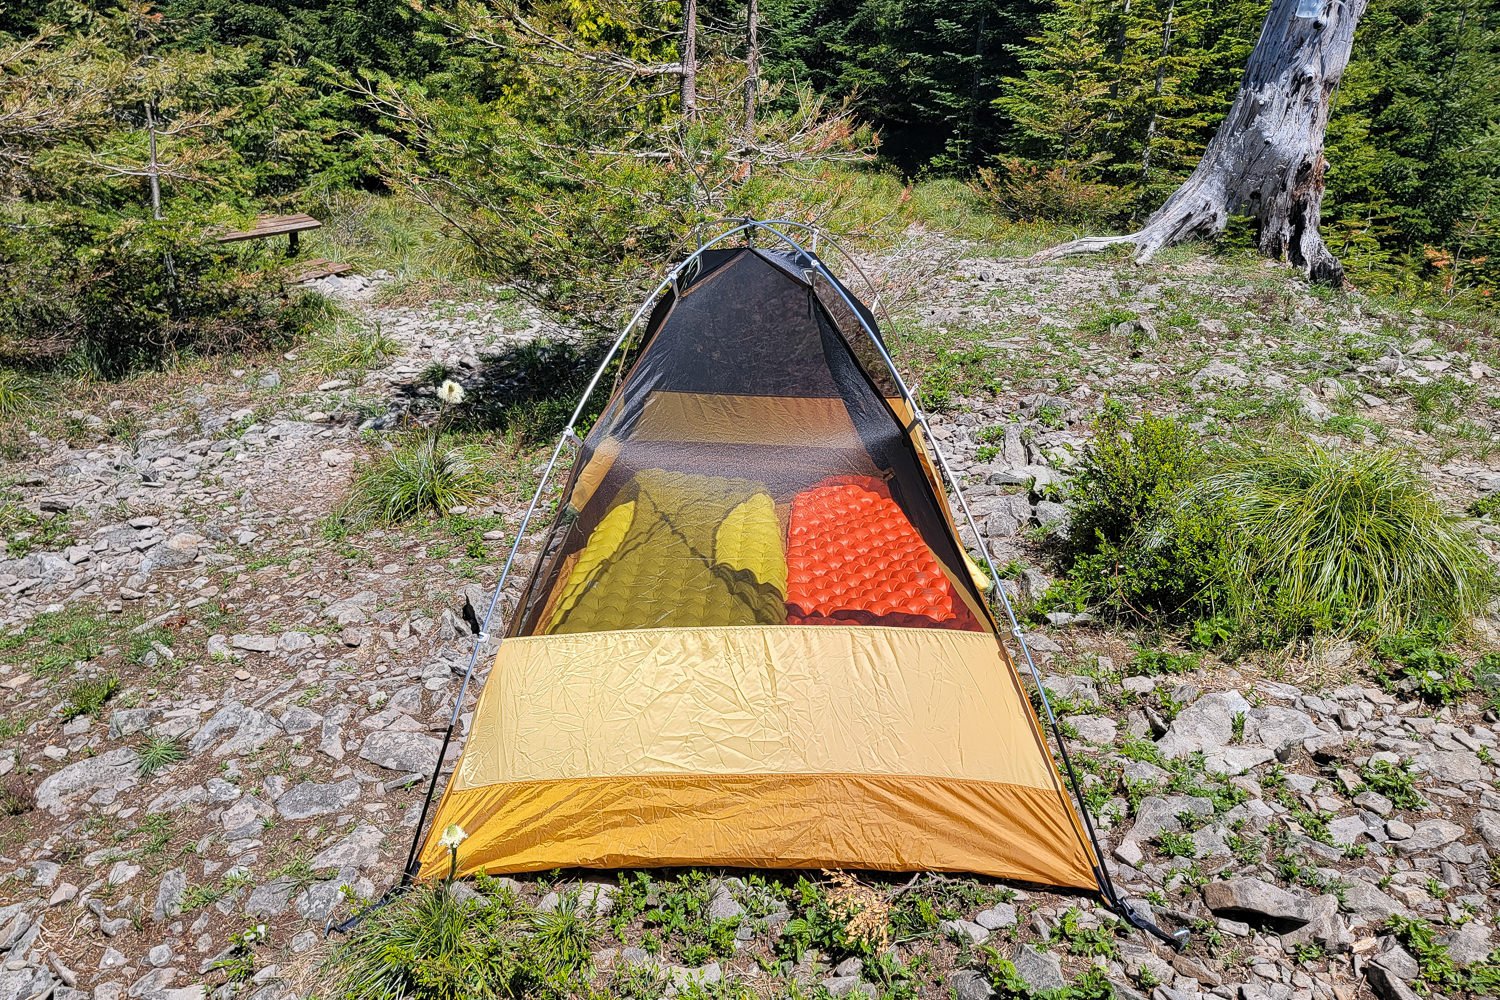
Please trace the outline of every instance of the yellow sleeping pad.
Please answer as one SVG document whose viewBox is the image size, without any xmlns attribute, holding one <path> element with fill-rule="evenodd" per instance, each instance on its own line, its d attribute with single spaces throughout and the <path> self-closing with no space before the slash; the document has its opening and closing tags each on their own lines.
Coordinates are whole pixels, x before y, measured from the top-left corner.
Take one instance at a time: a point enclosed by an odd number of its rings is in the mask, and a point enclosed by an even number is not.
<svg viewBox="0 0 1500 1000">
<path fill-rule="evenodd" d="M 784 624 L 787 567 L 773 502 L 763 485 L 751 481 L 649 469 L 637 473 L 616 496 L 613 507 L 591 533 L 562 588 L 546 633 L 574 633 L 639 628 Z"/>
</svg>

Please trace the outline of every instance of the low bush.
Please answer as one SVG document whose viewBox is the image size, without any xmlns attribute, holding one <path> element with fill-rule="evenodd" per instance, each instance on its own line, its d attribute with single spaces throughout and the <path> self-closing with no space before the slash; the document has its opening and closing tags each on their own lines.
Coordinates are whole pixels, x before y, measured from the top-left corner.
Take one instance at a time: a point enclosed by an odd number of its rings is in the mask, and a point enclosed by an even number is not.
<svg viewBox="0 0 1500 1000">
<path fill-rule="evenodd" d="M 21 372 L 12 369 L 0 367 L 0 419 L 9 419 L 30 411 L 36 402 L 36 391 L 31 379 Z"/>
<path fill-rule="evenodd" d="M 1133 423 L 1115 406 L 1107 405 L 1069 488 L 1074 508 L 1072 530 L 1061 554 L 1068 576 L 1038 603 L 1039 612 L 1065 608 L 1191 629 L 1190 643 L 1199 649 L 1229 643 L 1280 645 L 1313 634 L 1356 634 L 1375 641 L 1432 620 L 1466 624 L 1495 592 L 1496 574 L 1465 521 L 1446 512 L 1405 456 L 1386 451 L 1334 451 L 1311 443 L 1274 449 L 1207 452 L 1188 429 L 1172 420 L 1148 416 Z M 1409 652 L 1402 665 L 1439 686 L 1424 695 L 1447 698 L 1459 674 L 1442 658 L 1419 665 Z"/>
<path fill-rule="evenodd" d="M 562 431 L 604 355 L 604 345 L 543 338 L 500 350 L 482 358 L 477 375 L 465 381 L 466 395 L 455 416 L 460 425 L 472 428 L 497 430 L 513 435 L 520 445 L 553 438 Z M 610 392 L 607 381 L 596 390 L 582 420 L 598 414 Z"/>
<path fill-rule="evenodd" d="M 1209 459 L 1190 430 L 1173 420 L 1148 416 L 1132 424 L 1121 407 L 1107 403 L 1068 490 L 1073 509 L 1072 525 L 1062 555 L 1068 578 L 1040 601 L 1039 612 L 1067 606 L 1116 618 L 1134 617 L 1165 625 L 1188 623 L 1209 613 L 1221 602 L 1219 583 L 1225 525 L 1221 511 L 1209 504 L 1184 504 L 1181 497 L 1198 481 Z"/>
<path fill-rule="evenodd" d="M 1028 222 L 1042 221 L 1091 225 L 1105 225 L 1120 222 L 1127 218 L 1134 203 L 1134 192 L 1130 189 L 1081 179 L 1082 170 L 1033 164 L 1019 159 L 1012 158 L 999 161 L 994 169 L 984 168 L 979 171 L 978 191 L 982 198 L 1011 219 Z"/>
</svg>

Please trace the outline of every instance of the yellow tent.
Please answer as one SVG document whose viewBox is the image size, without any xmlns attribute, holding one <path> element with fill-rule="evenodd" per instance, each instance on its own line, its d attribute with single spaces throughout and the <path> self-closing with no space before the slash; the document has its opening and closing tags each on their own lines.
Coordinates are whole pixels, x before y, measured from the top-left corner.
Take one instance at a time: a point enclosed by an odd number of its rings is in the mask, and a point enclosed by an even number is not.
<svg viewBox="0 0 1500 1000">
<path fill-rule="evenodd" d="M 700 250 L 664 282 L 644 323 L 616 342 L 632 359 L 578 452 L 556 516 L 481 691 L 459 760 L 407 875 L 446 876 L 451 856 L 439 837 L 451 823 L 468 833 L 455 855 L 458 873 L 675 865 L 970 872 L 1113 895 L 1091 837 L 1062 780 L 1010 655 L 985 596 L 992 583 L 963 552 L 937 473 L 939 459 L 867 309 L 811 254 L 783 236 L 784 250 L 736 248 Z"/>
</svg>

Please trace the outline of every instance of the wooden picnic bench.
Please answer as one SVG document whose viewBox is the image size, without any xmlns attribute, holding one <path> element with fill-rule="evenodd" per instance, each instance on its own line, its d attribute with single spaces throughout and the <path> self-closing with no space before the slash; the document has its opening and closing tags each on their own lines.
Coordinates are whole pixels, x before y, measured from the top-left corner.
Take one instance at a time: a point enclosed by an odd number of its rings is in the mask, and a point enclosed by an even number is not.
<svg viewBox="0 0 1500 1000">
<path fill-rule="evenodd" d="M 227 243 L 266 238 L 282 235 L 288 236 L 287 257 L 295 256 L 299 251 L 299 234 L 304 231 L 310 231 L 321 227 L 321 222 L 306 214 L 291 214 L 289 215 L 263 215 L 258 217 L 253 227 L 248 230 L 224 232 L 215 237 L 218 243 Z"/>
</svg>

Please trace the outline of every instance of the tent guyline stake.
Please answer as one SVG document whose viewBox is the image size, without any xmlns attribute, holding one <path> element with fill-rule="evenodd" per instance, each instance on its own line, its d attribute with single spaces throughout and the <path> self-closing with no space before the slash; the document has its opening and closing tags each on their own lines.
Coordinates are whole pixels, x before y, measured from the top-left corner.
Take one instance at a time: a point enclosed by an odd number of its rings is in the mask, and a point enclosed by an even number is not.
<svg viewBox="0 0 1500 1000">
<path fill-rule="evenodd" d="M 575 427 L 606 371 L 629 342 L 632 333 L 668 289 L 681 296 L 680 277 L 699 265 L 705 252 L 743 232 L 748 248 L 755 248 L 754 234 L 762 229 L 804 257 L 812 266 L 804 274 L 810 285 L 813 274 L 822 275 L 843 300 L 875 347 L 915 418 L 905 429 L 908 437 L 919 424 L 945 481 L 957 499 L 997 589 L 1013 635 L 1018 642 L 1037 690 L 1097 861 L 1093 869 L 1094 880 L 1105 905 L 1131 923 L 1179 949 L 1186 940 L 1186 930 L 1170 935 L 1136 912 L 1119 895 L 1108 872 L 1089 809 L 1083 799 L 1076 774 L 1033 657 L 994 562 L 951 467 L 935 440 L 929 423 L 867 315 L 819 257 L 782 230 L 793 229 L 809 232 L 814 249 L 822 233 L 817 226 L 786 219 L 760 221 L 747 219 L 700 246 L 671 270 L 644 300 L 609 349 L 580 398 L 547 463 L 532 501 L 519 525 L 515 539 L 476 637 L 416 826 L 416 830 L 400 884 L 365 913 L 384 905 L 411 884 L 419 869 L 417 857 L 432 800 L 481 649 L 488 643 L 491 622 L 524 540 L 564 448 L 571 442 L 582 444 Z M 871 281 L 851 255 L 830 237 L 827 241 L 855 270 L 874 295 L 875 307 L 892 321 Z M 344 932 L 361 920 L 363 913 L 336 927 Z"/>
</svg>

